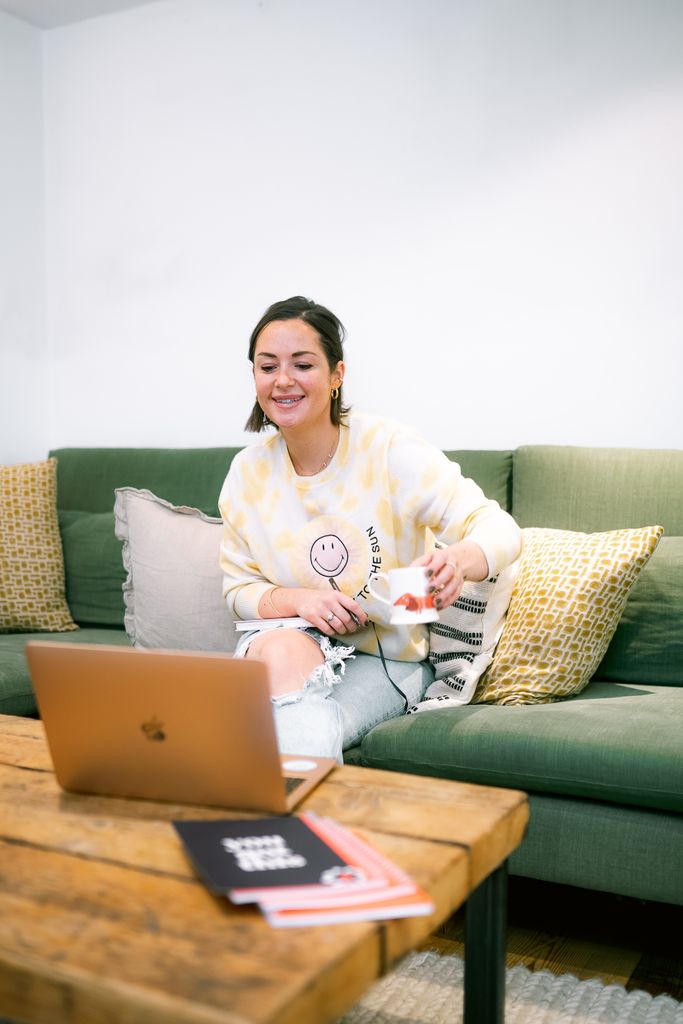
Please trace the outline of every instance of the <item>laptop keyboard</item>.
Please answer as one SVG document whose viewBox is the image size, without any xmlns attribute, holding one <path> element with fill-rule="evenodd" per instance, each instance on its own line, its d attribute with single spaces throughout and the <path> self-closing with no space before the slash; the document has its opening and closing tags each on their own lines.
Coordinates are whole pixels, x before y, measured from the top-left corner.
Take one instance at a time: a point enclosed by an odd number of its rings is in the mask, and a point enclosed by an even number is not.
<svg viewBox="0 0 683 1024">
<path fill-rule="evenodd" d="M 294 777 L 284 777 L 286 795 L 289 795 L 301 785 L 305 780 L 304 778 Z"/>
</svg>

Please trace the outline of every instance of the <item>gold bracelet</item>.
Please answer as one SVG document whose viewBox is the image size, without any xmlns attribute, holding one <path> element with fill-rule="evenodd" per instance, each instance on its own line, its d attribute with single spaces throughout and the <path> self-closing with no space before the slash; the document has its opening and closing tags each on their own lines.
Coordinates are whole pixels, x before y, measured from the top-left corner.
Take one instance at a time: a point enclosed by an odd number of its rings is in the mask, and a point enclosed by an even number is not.
<svg viewBox="0 0 683 1024">
<path fill-rule="evenodd" d="M 267 597 L 270 605 L 272 609 L 275 613 L 276 617 L 281 617 L 281 612 L 277 608 L 274 602 L 273 597 L 274 592 L 279 589 L 283 589 L 281 587 L 275 586 L 267 593 Z"/>
</svg>

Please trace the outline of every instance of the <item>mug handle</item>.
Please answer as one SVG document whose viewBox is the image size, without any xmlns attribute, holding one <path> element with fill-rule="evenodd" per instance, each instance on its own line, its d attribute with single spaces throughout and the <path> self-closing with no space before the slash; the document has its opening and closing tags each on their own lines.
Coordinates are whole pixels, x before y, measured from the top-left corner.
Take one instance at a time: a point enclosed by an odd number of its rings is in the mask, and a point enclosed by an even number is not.
<svg viewBox="0 0 683 1024">
<path fill-rule="evenodd" d="M 373 597 L 381 602 L 391 606 L 392 602 L 374 590 L 370 582 L 368 582 L 367 586 L 370 593 Z M 381 571 L 375 574 L 377 578 L 381 578 L 389 584 L 389 579 L 388 575 Z"/>
</svg>

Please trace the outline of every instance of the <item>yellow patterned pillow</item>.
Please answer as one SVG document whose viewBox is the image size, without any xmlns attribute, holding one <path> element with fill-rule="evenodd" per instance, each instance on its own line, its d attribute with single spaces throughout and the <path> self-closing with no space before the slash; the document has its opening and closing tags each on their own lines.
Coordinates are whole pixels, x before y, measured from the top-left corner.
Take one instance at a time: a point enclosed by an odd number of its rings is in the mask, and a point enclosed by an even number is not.
<svg viewBox="0 0 683 1024">
<path fill-rule="evenodd" d="M 0 632 L 63 631 L 76 629 L 66 601 L 63 557 L 56 505 L 56 459 L 50 459 L 39 463 L 0 466 Z"/>
<path fill-rule="evenodd" d="M 585 534 L 553 529 L 531 528 L 523 530 L 524 548 L 504 627 L 491 664 L 480 680 L 474 699 L 474 703 L 517 704 L 547 703 L 576 694 L 586 686 L 602 658 L 619 621 L 631 587 L 654 550 L 663 532 L 659 525 L 637 529 L 623 529 L 601 533 Z"/>
</svg>

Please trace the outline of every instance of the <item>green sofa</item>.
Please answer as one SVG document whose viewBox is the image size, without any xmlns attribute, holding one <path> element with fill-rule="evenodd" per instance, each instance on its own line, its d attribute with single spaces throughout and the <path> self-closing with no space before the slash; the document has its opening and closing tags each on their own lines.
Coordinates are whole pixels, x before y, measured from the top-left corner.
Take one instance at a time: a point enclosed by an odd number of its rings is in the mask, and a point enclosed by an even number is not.
<svg viewBox="0 0 683 1024">
<path fill-rule="evenodd" d="M 634 586 L 614 637 L 589 686 L 577 696 L 556 703 L 515 707 L 474 704 L 397 717 L 376 725 L 344 754 L 349 761 L 367 766 L 522 789 L 530 794 L 531 819 L 527 837 L 509 865 L 513 874 L 674 904 L 683 902 L 683 451 L 528 446 L 512 451 L 459 451 L 447 453 L 524 527 L 540 526 L 586 532 L 662 524 L 666 533 Z M 80 631 L 49 635 L 62 641 L 130 643 L 124 627 L 122 544 L 114 535 L 113 494 L 115 487 L 144 488 L 176 505 L 190 505 L 216 517 L 216 498 L 235 449 L 83 449 L 56 449 L 59 521 L 65 564 L 67 600 Z M 37 714 L 24 654 L 25 641 L 36 634 L 0 634 L 0 712 L 24 716 Z"/>
</svg>

